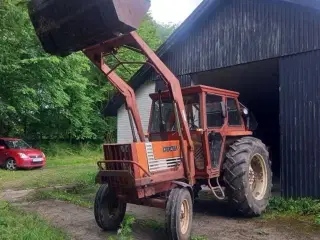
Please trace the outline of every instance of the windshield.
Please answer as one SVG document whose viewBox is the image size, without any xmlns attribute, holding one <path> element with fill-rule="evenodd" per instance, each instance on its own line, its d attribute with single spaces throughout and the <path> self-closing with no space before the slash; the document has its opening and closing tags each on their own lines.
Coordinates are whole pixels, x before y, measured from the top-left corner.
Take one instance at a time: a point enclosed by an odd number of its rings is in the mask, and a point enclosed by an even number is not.
<svg viewBox="0 0 320 240">
<path fill-rule="evenodd" d="M 162 99 L 162 106 L 161 108 L 162 114 L 160 114 L 160 107 L 159 100 L 153 102 L 153 106 L 152 119 L 151 128 L 151 132 L 155 133 L 160 132 L 161 120 L 160 115 L 162 115 L 162 122 L 165 131 L 169 132 L 170 131 L 176 131 L 175 120 L 175 116 L 171 99 Z M 190 129 L 195 130 L 200 127 L 200 111 L 199 94 L 194 94 L 192 95 L 187 95 L 183 96 L 185 105 L 186 113 L 187 118 Z"/>
<path fill-rule="evenodd" d="M 27 149 L 31 148 L 27 143 L 22 140 L 6 140 L 5 142 L 7 146 L 11 149 Z"/>
</svg>

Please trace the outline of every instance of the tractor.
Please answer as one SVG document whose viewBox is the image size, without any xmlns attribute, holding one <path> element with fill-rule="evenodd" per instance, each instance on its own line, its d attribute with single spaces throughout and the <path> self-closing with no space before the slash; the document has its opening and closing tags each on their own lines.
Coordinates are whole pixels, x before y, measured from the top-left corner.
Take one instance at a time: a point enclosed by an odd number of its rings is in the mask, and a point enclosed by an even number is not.
<svg viewBox="0 0 320 240">
<path fill-rule="evenodd" d="M 169 239 L 190 240 L 193 214 L 193 205 L 203 185 L 207 185 L 218 199 L 226 199 L 232 208 L 246 216 L 258 216 L 266 209 L 271 194 L 272 176 L 267 148 L 260 140 L 251 136 L 257 125 L 252 114 L 238 99 L 240 93 L 201 85 L 182 88 L 177 78 L 135 31 L 150 6 L 150 1 L 144 0 L 71 0 L 67 1 L 63 0 L 48 1 L 44 0 L 32 0 L 29 4 L 29 14 L 39 39 L 45 51 L 51 54 L 64 57 L 74 52 L 81 50 L 124 97 L 133 138 L 133 142 L 125 144 L 103 144 L 104 160 L 96 162 L 99 168 L 95 181 L 101 185 L 96 194 L 94 209 L 95 218 L 99 227 L 106 231 L 118 229 L 124 219 L 127 203 L 161 208 L 165 209 L 166 219 L 166 231 Z M 133 89 L 114 72 L 118 67 L 125 64 L 145 64 L 154 70 L 167 86 L 167 90 L 157 92 L 150 95 L 152 102 L 148 133 L 144 133 Z M 143 54 L 147 62 L 121 62 L 111 67 L 106 64 L 105 57 L 116 54 L 121 47 Z"/>
</svg>

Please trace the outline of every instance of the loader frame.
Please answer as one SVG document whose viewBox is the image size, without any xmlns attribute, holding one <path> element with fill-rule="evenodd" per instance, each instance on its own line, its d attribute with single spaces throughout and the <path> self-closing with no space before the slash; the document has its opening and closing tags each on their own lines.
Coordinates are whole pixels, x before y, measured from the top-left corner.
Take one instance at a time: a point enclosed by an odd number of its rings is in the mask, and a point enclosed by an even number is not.
<svg viewBox="0 0 320 240">
<path fill-rule="evenodd" d="M 105 62 L 103 58 L 115 52 L 121 47 L 126 47 L 145 56 L 147 59 L 146 63 L 150 65 L 163 80 L 168 88 L 173 101 L 177 119 L 177 126 L 179 126 L 179 140 L 183 159 L 182 157 L 184 175 L 190 185 L 195 184 L 194 153 L 194 148 L 186 118 L 186 114 L 179 80 L 175 76 L 135 31 L 106 41 L 100 44 L 88 48 L 83 51 L 86 56 L 102 71 L 112 84 L 125 97 L 125 104 L 128 111 L 134 142 L 144 142 L 146 141 L 136 101 L 134 90 L 122 79 L 115 73 L 116 67 L 110 68 Z M 135 127 L 139 136 L 139 141 L 136 137 L 134 127 Z"/>
</svg>

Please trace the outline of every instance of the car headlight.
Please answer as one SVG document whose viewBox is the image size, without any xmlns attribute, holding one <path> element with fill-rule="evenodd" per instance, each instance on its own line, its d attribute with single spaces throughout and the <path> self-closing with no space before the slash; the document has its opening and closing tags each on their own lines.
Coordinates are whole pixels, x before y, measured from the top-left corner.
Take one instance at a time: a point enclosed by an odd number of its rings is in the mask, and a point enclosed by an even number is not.
<svg viewBox="0 0 320 240">
<path fill-rule="evenodd" d="M 22 159 L 26 159 L 29 158 L 26 154 L 22 153 L 18 153 L 19 155 Z"/>
<path fill-rule="evenodd" d="M 43 158 L 45 158 L 46 157 L 44 153 L 42 153 Z"/>
</svg>

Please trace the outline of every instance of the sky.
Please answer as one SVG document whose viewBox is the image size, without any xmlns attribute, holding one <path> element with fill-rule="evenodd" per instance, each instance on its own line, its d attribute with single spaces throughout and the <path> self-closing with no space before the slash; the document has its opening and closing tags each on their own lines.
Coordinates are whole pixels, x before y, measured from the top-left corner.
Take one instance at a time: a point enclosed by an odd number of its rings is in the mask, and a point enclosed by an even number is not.
<svg viewBox="0 0 320 240">
<path fill-rule="evenodd" d="M 151 0 L 151 13 L 153 17 L 157 22 L 162 23 L 175 23 L 175 24 L 183 22 L 193 11 L 202 1 L 203 0 Z"/>
</svg>

